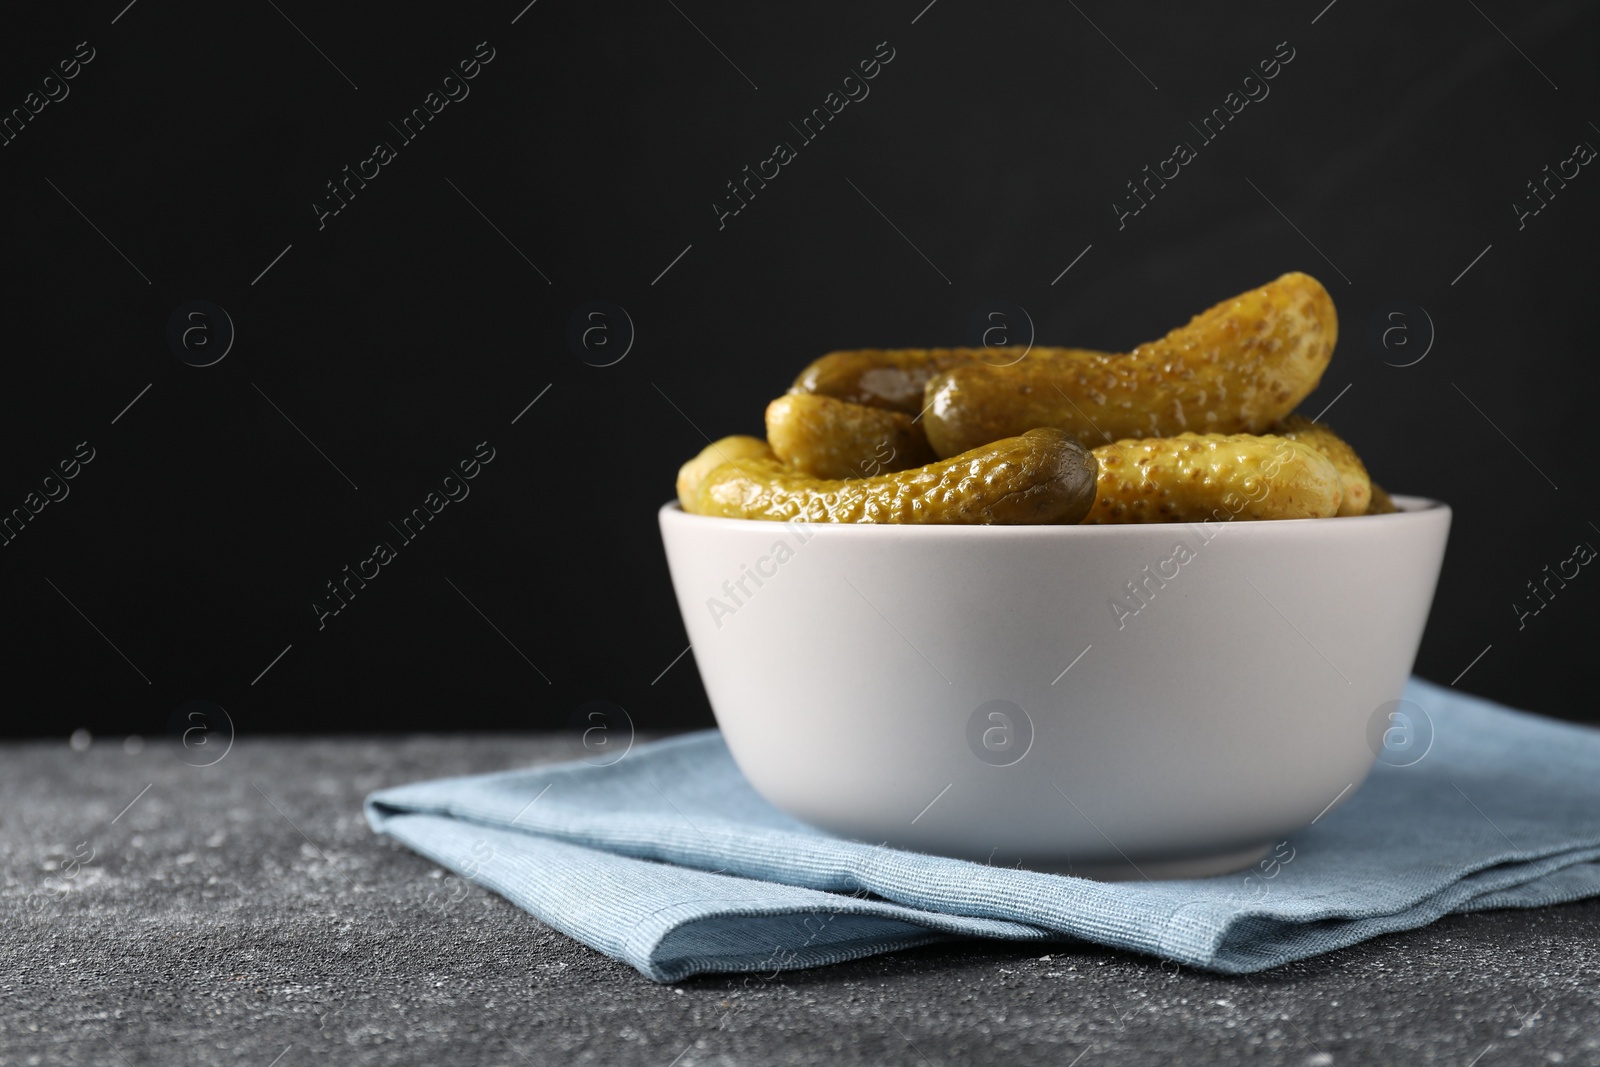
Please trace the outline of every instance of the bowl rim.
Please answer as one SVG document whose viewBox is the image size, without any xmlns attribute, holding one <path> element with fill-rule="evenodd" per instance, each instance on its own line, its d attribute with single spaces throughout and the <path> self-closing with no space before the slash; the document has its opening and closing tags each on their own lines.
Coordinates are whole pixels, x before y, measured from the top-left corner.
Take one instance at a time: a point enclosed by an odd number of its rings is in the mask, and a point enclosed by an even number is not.
<svg viewBox="0 0 1600 1067">
<path fill-rule="evenodd" d="M 1142 531 L 1146 534 L 1204 525 L 1203 521 L 1151 523 L 1063 524 L 945 524 L 801 522 L 698 515 L 685 512 L 675 498 L 658 508 L 660 520 L 724 528 L 747 527 L 754 532 L 806 525 L 808 536 L 886 536 L 863 531 L 887 530 L 911 537 L 1135 537 L 1131 531 Z M 1436 499 L 1404 494 L 1390 494 L 1399 510 L 1389 513 L 1336 518 L 1336 528 L 1374 529 L 1400 523 L 1448 519 L 1453 515 L 1449 505 Z M 1326 529 L 1330 518 L 1305 518 L 1212 523 L 1216 527 L 1252 531 L 1244 536 L 1274 536 L 1273 531 L 1280 531 L 1280 536 L 1316 536 L 1308 531 Z"/>
</svg>

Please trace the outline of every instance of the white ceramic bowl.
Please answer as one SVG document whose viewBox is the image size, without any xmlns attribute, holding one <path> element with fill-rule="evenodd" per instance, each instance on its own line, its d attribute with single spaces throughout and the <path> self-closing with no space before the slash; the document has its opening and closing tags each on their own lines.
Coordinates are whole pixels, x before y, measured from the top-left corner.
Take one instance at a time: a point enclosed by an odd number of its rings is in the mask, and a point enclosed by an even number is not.
<svg viewBox="0 0 1600 1067">
<path fill-rule="evenodd" d="M 819 828 L 861 840 L 987 862 L 1105 877 L 1189 877 L 1248 867 L 1289 834 L 1354 793 L 1376 760 L 1368 725 L 1402 690 L 1414 661 L 1442 561 L 1452 512 L 1440 503 L 1400 496 L 1399 513 L 1351 518 L 1174 525 L 1056 526 L 924 526 L 785 524 L 688 515 L 669 503 L 659 518 L 672 578 L 706 691 L 733 757 L 754 788 L 777 807 Z"/>
</svg>

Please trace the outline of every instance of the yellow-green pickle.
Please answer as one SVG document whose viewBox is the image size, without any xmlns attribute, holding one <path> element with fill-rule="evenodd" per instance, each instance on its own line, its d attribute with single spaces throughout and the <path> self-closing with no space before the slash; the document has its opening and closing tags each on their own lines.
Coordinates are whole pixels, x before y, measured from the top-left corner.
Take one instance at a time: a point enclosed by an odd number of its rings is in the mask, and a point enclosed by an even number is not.
<svg viewBox="0 0 1600 1067">
<path fill-rule="evenodd" d="M 800 472 L 831 479 L 868 477 L 920 466 L 936 458 L 919 423 L 905 413 L 817 395 L 789 394 L 771 401 L 766 412 L 767 440 L 777 457 Z"/>
<path fill-rule="evenodd" d="M 1343 494 L 1342 479 L 1333 462 L 1311 446 L 1282 437 L 1251 435 L 1185 434 L 1167 438 L 1127 439 L 1094 448 L 1100 471 L 1096 503 L 1085 523 L 1193 522 L 1209 519 L 1248 520 L 1333 517 L 1339 510 Z"/>
<path fill-rule="evenodd" d="M 1321 284 L 1306 274 L 1293 273 L 1217 305 L 1163 337 L 1120 355 L 1073 349 L 1036 349 L 1011 366 L 966 362 L 930 379 L 925 387 L 926 433 L 936 453 L 948 455 L 1040 425 L 1061 428 L 1095 444 L 1130 437 L 1165 437 L 1185 433 L 1264 433 L 1315 389 L 1329 361 L 1338 333 L 1333 302 Z"/>
<path fill-rule="evenodd" d="M 690 512 L 706 515 L 778 521 L 935 524 L 1024 524 L 1077 523 L 1087 514 L 1095 499 L 1097 468 L 1095 457 L 1068 433 L 1046 428 L 988 444 L 964 454 L 905 471 L 857 479 L 820 479 L 794 470 L 776 459 L 752 458 L 718 464 L 701 479 Z"/>
</svg>

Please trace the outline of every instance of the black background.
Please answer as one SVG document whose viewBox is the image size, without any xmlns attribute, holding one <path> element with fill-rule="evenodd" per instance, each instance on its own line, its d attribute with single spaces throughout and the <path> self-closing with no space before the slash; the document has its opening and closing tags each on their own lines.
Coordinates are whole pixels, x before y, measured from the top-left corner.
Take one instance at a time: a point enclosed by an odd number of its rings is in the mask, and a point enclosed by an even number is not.
<svg viewBox="0 0 1600 1067">
<path fill-rule="evenodd" d="M 586 700 L 615 700 L 648 730 L 710 723 L 691 654 L 679 619 L 654 523 L 678 465 L 714 436 L 760 430 L 762 408 L 810 358 L 836 347 L 962 344 L 975 311 L 997 299 L 1028 309 L 1040 343 L 1123 349 L 1159 335 L 1209 304 L 1297 268 L 1323 279 L 1339 304 L 1342 339 L 1323 385 L 1301 410 L 1328 414 L 1388 489 L 1443 498 L 1456 509 L 1451 545 L 1417 670 L 1513 704 L 1589 720 L 1600 580 L 1584 571 L 1539 614 L 1517 622 L 1525 585 L 1600 535 L 1593 495 L 1594 247 L 1600 180 L 1590 165 L 1520 230 L 1512 203 L 1581 141 L 1600 146 L 1594 55 L 1600 9 L 1574 0 L 1197 4 L 731 4 L 726 2 L 362 4 L 115 2 L 49 6 L 0 38 L 0 110 L 10 112 L 86 39 L 96 56 L 0 155 L 5 294 L 0 511 L 16 507 L 85 439 L 96 457 L 1 553 L 6 733 L 160 733 L 184 701 L 213 701 L 243 731 L 560 727 Z M 320 630 L 311 603 L 485 439 L 496 458 L 399 558 Z M 719 229 L 712 203 L 885 40 L 894 60 L 745 210 Z M 1168 187 L 1120 229 L 1112 203 L 1244 79 L 1282 41 L 1295 58 Z M 225 307 L 238 336 L 221 363 L 189 367 L 166 341 L 173 310 L 197 298 Z M 626 308 L 637 339 L 615 366 L 587 366 L 566 342 L 573 309 L 598 298 Z M 482 42 L 495 58 L 409 145 L 390 129 Z M 313 202 L 385 140 L 396 158 L 320 230 Z M 1421 323 L 1402 353 L 1369 344 L 1369 324 L 1399 301 L 1424 308 L 1437 336 L 1425 359 Z"/>
</svg>

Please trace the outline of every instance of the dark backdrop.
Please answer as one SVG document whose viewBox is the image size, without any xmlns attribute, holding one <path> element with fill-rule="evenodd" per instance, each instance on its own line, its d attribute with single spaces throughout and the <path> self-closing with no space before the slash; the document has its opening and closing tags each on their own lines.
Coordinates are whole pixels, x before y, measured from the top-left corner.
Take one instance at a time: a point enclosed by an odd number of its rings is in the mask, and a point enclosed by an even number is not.
<svg viewBox="0 0 1600 1067">
<path fill-rule="evenodd" d="M 1121 349 L 1158 335 L 1207 305 L 1295 268 L 1321 277 L 1339 303 L 1342 342 L 1308 413 L 1324 408 L 1389 489 L 1441 497 L 1457 509 L 1451 545 L 1417 670 L 1526 708 L 1590 720 L 1599 581 L 1584 570 L 1535 616 L 1526 585 L 1600 537 L 1593 490 L 1596 168 L 1567 162 L 1580 142 L 1600 146 L 1594 55 L 1600 11 L 1578 0 L 1191 4 L 901 2 L 742 5 L 710 0 L 588 5 L 562 0 L 424 5 L 99 0 L 9 14 L 0 52 L 0 109 L 20 108 L 0 149 L 5 293 L 0 508 L 41 507 L 0 552 L 6 618 L 4 729 L 15 734 L 159 734 L 189 700 L 224 709 L 239 731 L 556 727 L 588 700 L 615 701 L 644 729 L 708 724 L 709 714 L 686 644 L 654 523 L 678 465 L 713 436 L 759 431 L 762 408 L 810 358 L 835 347 L 958 344 L 993 301 L 1027 310 L 1039 341 Z M 391 529 L 464 459 L 494 456 L 411 544 Z M 320 618 L 312 603 L 384 539 L 399 553 L 339 614 Z M 793 129 L 864 59 L 893 56 L 810 144 Z M 797 154 L 738 214 L 718 220 L 727 185 L 785 140 Z M 1198 153 L 1136 216 L 1126 187 L 1182 140 Z M 1256 95 L 1209 144 L 1194 126 L 1246 89 Z M 1549 167 L 1579 170 L 1541 209 L 1526 186 Z M 409 142 L 398 127 L 433 92 L 454 94 Z M 593 300 L 607 330 L 574 347 L 568 322 Z M 338 207 L 327 186 L 348 168 L 375 176 Z M 1274 54 L 1292 56 L 1265 85 L 1244 78 Z M 1375 321 L 1402 327 L 1378 344 Z"/>
</svg>

